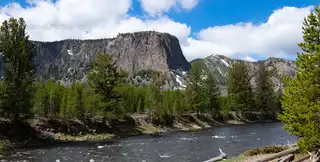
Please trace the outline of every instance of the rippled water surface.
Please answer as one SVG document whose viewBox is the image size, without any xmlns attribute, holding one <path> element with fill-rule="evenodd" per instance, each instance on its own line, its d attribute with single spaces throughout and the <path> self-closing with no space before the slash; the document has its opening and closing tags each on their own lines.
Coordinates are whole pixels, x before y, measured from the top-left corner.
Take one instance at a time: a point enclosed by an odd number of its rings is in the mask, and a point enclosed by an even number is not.
<svg viewBox="0 0 320 162">
<path fill-rule="evenodd" d="M 260 147 L 266 145 L 282 144 L 293 143 L 297 141 L 296 137 L 287 134 L 283 128 L 283 124 L 279 123 L 265 123 L 263 124 L 250 124 L 215 127 L 211 129 L 194 132 L 187 132 L 175 133 L 160 137 L 153 137 L 141 136 L 117 140 L 111 143 L 86 144 L 76 145 L 67 145 L 53 146 L 44 148 L 26 149 L 17 150 L 17 152 L 4 160 L 41 162 L 90 162 L 139 162 L 165 162 L 169 161 L 176 162 L 200 162 L 219 155 L 219 147 L 229 156 L 236 156 L 245 151 L 251 148 Z"/>
</svg>

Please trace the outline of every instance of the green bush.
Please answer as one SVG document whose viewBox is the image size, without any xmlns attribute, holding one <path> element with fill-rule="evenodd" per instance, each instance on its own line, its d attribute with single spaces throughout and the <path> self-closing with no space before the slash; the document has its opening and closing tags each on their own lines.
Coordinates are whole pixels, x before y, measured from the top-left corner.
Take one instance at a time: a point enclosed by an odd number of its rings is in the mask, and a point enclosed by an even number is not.
<svg viewBox="0 0 320 162">
<path fill-rule="evenodd" d="M 3 140 L 0 140 L 0 154 L 5 154 L 8 150 L 8 142 Z"/>
</svg>

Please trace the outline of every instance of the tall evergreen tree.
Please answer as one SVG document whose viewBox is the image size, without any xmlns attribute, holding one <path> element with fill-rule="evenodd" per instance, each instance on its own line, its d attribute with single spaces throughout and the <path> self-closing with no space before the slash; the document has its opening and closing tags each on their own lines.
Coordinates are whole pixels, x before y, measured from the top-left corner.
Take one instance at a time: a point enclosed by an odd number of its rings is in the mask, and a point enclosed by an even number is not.
<svg viewBox="0 0 320 162">
<path fill-rule="evenodd" d="M 0 107 L 4 109 L 5 114 L 16 119 L 26 118 L 26 117 L 30 116 L 30 112 L 32 97 L 32 90 L 33 74 L 34 74 L 32 62 L 32 57 L 35 55 L 34 46 L 29 40 L 29 36 L 25 33 L 26 26 L 25 21 L 21 18 L 19 19 L 11 18 L 3 22 L 0 28 L 0 49 L 4 63 L 4 81 L 7 85 L 6 92 L 3 105 Z"/>
<path fill-rule="evenodd" d="M 69 92 L 68 88 L 64 88 L 66 89 L 63 89 L 62 93 L 62 97 L 60 105 L 60 109 L 59 113 L 61 117 L 68 117 L 67 111 L 68 107 L 68 93 L 69 95 L 68 91 Z"/>
<path fill-rule="evenodd" d="M 85 112 L 85 118 L 88 119 L 93 119 L 94 117 L 101 116 L 103 115 L 103 111 L 104 107 L 103 97 L 99 94 L 95 93 L 91 88 L 86 88 L 84 91 L 83 101 Z"/>
<path fill-rule="evenodd" d="M 84 90 L 85 88 L 83 84 L 79 83 L 74 83 L 72 86 L 72 88 L 75 94 L 76 106 L 75 104 L 76 113 L 76 117 L 79 119 L 84 119 L 85 115 L 84 98 L 83 100 L 84 94 Z"/>
<path fill-rule="evenodd" d="M 193 62 L 190 70 L 188 76 L 188 82 L 186 90 L 189 103 L 192 110 L 197 112 L 197 115 L 199 115 L 199 111 L 203 108 L 204 102 L 204 92 L 203 81 L 207 76 L 206 77 L 203 73 L 203 62 L 201 61 L 195 61 L 197 62 Z"/>
<path fill-rule="evenodd" d="M 302 50 L 298 55 L 296 63 L 298 67 L 298 70 L 295 77 L 289 81 L 283 95 L 282 106 L 284 112 L 278 117 L 286 124 L 285 127 L 288 132 L 301 138 L 298 143 L 303 150 L 311 150 L 320 146 L 320 67 L 319 69 L 320 61 L 320 8 L 316 7 L 314 12 L 312 12 L 304 21 L 303 28 L 303 39 L 304 41 L 298 44 Z"/>
<path fill-rule="evenodd" d="M 244 62 L 234 63 L 229 69 L 228 72 L 228 89 L 229 101 L 231 109 L 232 109 L 239 113 L 244 114 L 248 113 L 252 111 L 254 107 L 254 98 L 252 90 L 250 83 L 250 79 L 247 68 Z"/>
<path fill-rule="evenodd" d="M 3 109 L 3 107 L 6 103 L 5 99 L 7 98 L 7 92 L 6 94 L 7 88 L 7 84 L 5 82 L 1 81 L 0 82 L 0 114 L 2 117 L 5 113 L 6 115 L 5 109 Z"/>
<path fill-rule="evenodd" d="M 47 93 L 49 101 L 48 105 L 45 106 L 49 109 L 49 115 L 53 117 L 59 114 L 60 107 L 62 98 L 63 92 L 64 87 L 59 83 L 55 83 L 54 81 L 49 80 L 45 86 Z"/>
<path fill-rule="evenodd" d="M 272 71 L 268 71 L 265 66 L 264 64 L 260 64 L 260 66 L 257 77 L 256 84 L 257 82 L 256 94 L 257 110 L 265 116 L 263 117 L 270 118 L 271 118 L 275 116 L 276 110 L 276 95 L 274 91 L 271 79 Z"/>
<path fill-rule="evenodd" d="M 110 112 L 115 111 L 118 106 L 117 104 L 119 99 L 121 99 L 121 96 L 115 90 L 116 86 L 122 83 L 123 83 L 123 77 L 119 71 L 116 65 L 116 64 L 109 55 L 105 54 L 98 54 L 92 63 L 92 71 L 89 73 L 88 77 L 88 81 L 91 88 L 98 94 L 102 96 L 106 104 L 105 109 L 106 113 L 108 111 Z"/>
<path fill-rule="evenodd" d="M 41 116 L 47 117 L 49 113 L 49 109 L 48 111 L 49 105 L 48 107 L 49 101 L 49 96 L 48 96 L 45 84 L 41 82 L 35 85 L 36 89 L 36 91 L 34 99 L 33 109 L 35 114 Z"/>
<path fill-rule="evenodd" d="M 213 117 L 218 117 L 220 112 L 220 102 L 219 104 L 220 96 L 220 92 L 219 88 L 216 83 L 216 81 L 212 74 L 208 72 L 207 77 L 204 81 L 205 105 L 207 113 L 208 112 L 210 112 Z"/>
</svg>

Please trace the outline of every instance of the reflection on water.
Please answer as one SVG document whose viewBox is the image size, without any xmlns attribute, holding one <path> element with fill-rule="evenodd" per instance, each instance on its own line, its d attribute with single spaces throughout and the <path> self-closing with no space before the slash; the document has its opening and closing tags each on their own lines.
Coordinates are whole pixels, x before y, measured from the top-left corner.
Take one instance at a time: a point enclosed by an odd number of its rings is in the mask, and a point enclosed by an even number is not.
<svg viewBox="0 0 320 162">
<path fill-rule="evenodd" d="M 102 143 L 96 144 L 53 146 L 53 147 L 24 150 L 19 150 L 14 154 L 4 160 L 20 161 L 45 162 L 82 162 L 101 162 L 105 161 L 112 162 L 165 162 L 169 161 L 176 162 L 190 162 L 206 160 L 215 156 L 219 155 L 219 148 L 221 148 L 229 157 L 237 155 L 251 148 L 260 147 L 266 145 L 284 144 L 293 143 L 297 141 L 296 137 L 288 135 L 283 129 L 283 124 L 279 123 L 267 123 L 263 124 L 253 124 L 226 126 L 216 127 L 208 130 L 204 130 L 196 132 L 187 132 L 175 133 L 160 137 L 150 137 L 142 136 L 118 140 L 113 143 Z"/>
</svg>

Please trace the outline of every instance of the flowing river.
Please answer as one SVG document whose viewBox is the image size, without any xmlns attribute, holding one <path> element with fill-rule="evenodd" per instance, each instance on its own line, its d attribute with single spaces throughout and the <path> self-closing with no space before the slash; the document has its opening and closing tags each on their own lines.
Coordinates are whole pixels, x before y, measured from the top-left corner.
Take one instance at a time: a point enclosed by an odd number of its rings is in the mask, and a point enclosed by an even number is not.
<svg viewBox="0 0 320 162">
<path fill-rule="evenodd" d="M 283 128 L 283 123 L 255 123 L 257 124 L 234 125 L 215 127 L 210 129 L 193 132 L 184 132 L 174 133 L 160 137 L 140 136 L 116 140 L 114 142 L 89 144 L 65 145 L 60 145 L 41 148 L 24 149 L 16 150 L 16 153 L 8 157 L 4 158 L 4 161 L 19 161 L 42 162 L 109 162 L 201 162 L 220 154 L 219 147 L 230 157 L 237 156 L 241 153 L 249 149 L 269 145 L 295 143 L 297 138 L 288 134 Z"/>
</svg>

